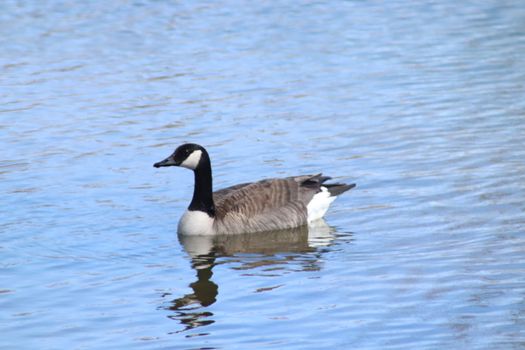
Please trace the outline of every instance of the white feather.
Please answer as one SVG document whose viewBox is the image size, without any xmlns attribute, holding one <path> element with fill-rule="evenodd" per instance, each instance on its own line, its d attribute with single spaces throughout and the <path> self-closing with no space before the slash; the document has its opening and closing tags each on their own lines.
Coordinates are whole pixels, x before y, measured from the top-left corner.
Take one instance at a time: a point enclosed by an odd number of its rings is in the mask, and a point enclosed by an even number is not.
<svg viewBox="0 0 525 350">
<path fill-rule="evenodd" d="M 197 167 L 201 158 L 202 152 L 201 150 L 194 150 L 179 166 L 184 167 L 193 170 Z"/>
<path fill-rule="evenodd" d="M 195 211 L 187 210 L 181 218 L 178 225 L 178 233 L 185 235 L 211 235 L 215 234 L 213 226 L 214 219 L 210 217 L 207 213 L 200 211 Z"/>
<path fill-rule="evenodd" d="M 196 269 L 201 269 L 211 267 L 206 261 L 208 259 L 199 259 L 199 257 L 205 256 L 209 256 L 212 252 L 215 246 L 214 241 L 214 236 L 212 235 L 201 236 L 193 235 L 179 235 L 179 240 L 185 249 L 193 259 L 198 259 L 198 264 L 194 264 Z"/>
<path fill-rule="evenodd" d="M 308 223 L 321 218 L 324 216 L 330 205 L 336 198 L 336 196 L 332 196 L 329 192 L 325 186 L 321 186 L 321 191 L 314 195 L 310 202 L 309 202 L 307 206 L 308 218 Z"/>
</svg>

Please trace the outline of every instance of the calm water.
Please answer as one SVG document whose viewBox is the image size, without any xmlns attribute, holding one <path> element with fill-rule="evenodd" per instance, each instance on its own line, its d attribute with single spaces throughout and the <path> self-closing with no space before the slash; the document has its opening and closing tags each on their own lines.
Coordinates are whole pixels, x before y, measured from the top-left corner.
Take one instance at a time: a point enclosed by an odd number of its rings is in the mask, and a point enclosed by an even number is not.
<svg viewBox="0 0 525 350">
<path fill-rule="evenodd" d="M 431 1 L 424 4 L 408 1 L 282 1 L 264 2 L 100 1 L 78 2 L 6 0 L 0 6 L 0 349 L 332 349 L 353 347 L 363 349 L 524 349 L 525 341 L 525 5 L 520 1 Z M 312 228 L 215 240 L 177 238 L 175 224 L 191 198 L 193 176 L 185 169 L 151 167 L 185 140 L 207 145 L 213 161 L 216 188 L 267 177 L 323 172 L 340 181 L 356 182 L 358 187 L 336 200 L 324 223 Z"/>
</svg>

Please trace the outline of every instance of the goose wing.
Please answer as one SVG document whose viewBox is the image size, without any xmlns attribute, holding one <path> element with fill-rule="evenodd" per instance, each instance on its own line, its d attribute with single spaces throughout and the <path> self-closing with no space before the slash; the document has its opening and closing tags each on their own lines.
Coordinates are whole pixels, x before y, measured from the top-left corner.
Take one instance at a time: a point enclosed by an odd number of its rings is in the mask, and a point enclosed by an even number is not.
<svg viewBox="0 0 525 350">
<path fill-rule="evenodd" d="M 307 223 L 307 205 L 315 194 L 320 191 L 321 184 L 329 178 L 318 175 L 297 176 L 278 179 L 269 179 L 251 183 L 242 184 L 223 189 L 214 193 L 214 200 L 216 208 L 216 230 L 221 233 L 235 233 L 257 231 L 274 230 L 299 226 Z"/>
</svg>

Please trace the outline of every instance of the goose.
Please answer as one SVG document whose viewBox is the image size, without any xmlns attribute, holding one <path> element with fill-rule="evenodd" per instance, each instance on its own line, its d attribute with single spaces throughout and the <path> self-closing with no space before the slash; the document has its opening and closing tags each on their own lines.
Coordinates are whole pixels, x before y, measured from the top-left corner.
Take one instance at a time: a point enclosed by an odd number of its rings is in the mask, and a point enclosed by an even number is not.
<svg viewBox="0 0 525 350">
<path fill-rule="evenodd" d="M 324 184 L 330 178 L 321 174 L 296 176 L 266 179 L 255 182 L 239 184 L 213 192 L 211 163 L 209 155 L 205 148 L 200 145 L 192 143 L 187 143 L 180 146 L 167 158 L 153 165 L 157 168 L 171 166 L 178 166 L 190 169 L 194 172 L 194 188 L 193 197 L 187 210 L 181 218 L 178 224 L 178 234 L 183 235 L 215 235 L 249 233 L 287 229 L 301 226 L 312 222 L 323 217 L 329 206 L 337 196 L 355 187 L 355 184 L 344 184 L 340 183 Z"/>
</svg>

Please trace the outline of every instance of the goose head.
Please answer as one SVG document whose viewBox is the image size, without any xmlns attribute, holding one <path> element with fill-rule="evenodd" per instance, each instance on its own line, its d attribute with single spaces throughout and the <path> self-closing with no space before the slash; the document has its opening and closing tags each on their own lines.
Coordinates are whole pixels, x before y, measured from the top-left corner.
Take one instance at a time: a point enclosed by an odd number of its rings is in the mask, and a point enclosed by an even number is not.
<svg viewBox="0 0 525 350">
<path fill-rule="evenodd" d="M 197 169 L 203 165 L 205 161 L 209 159 L 206 150 L 201 145 L 190 143 L 179 146 L 170 156 L 163 160 L 154 164 L 154 167 L 180 166 L 193 170 Z"/>
</svg>

